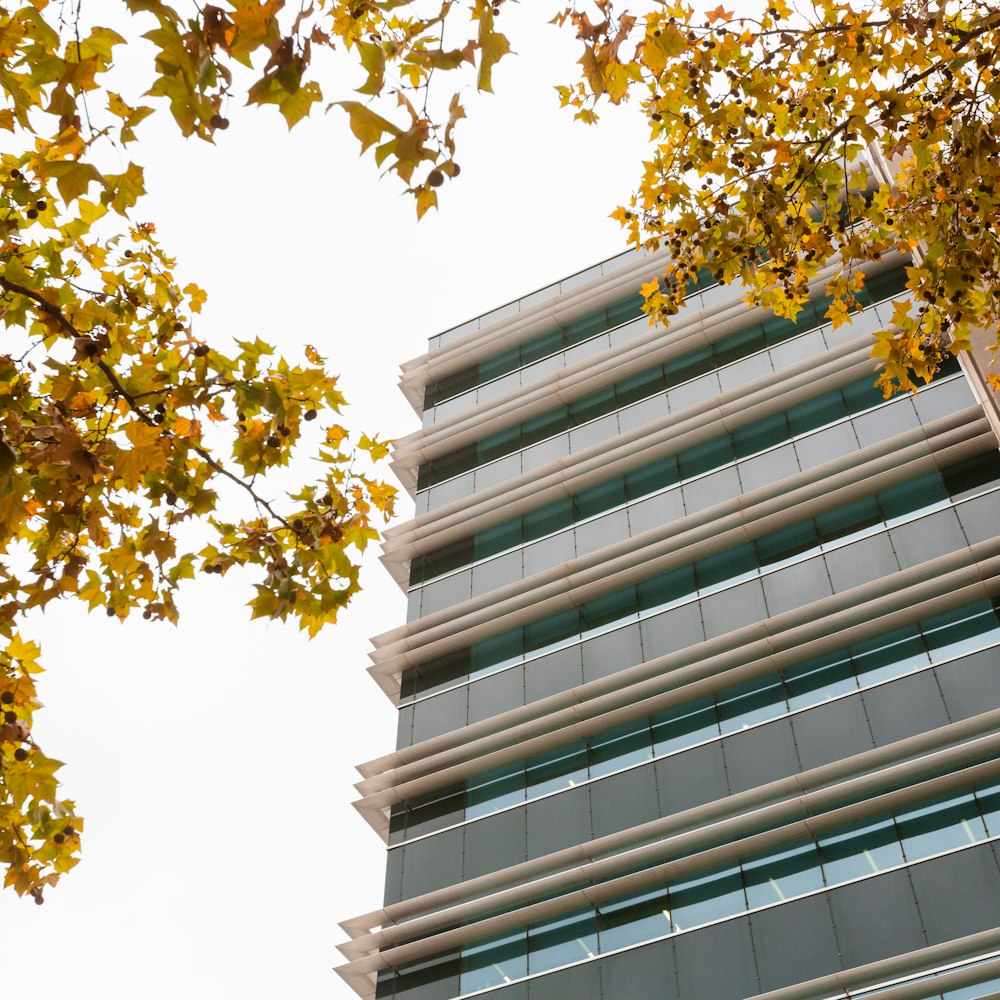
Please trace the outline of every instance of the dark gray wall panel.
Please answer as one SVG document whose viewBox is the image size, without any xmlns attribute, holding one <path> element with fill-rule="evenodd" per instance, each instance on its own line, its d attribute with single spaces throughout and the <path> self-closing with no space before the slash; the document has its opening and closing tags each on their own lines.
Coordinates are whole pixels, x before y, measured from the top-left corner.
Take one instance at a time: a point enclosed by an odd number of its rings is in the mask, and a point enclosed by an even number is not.
<svg viewBox="0 0 1000 1000">
<path fill-rule="evenodd" d="M 877 745 L 882 746 L 915 734 L 936 729 L 950 723 L 933 671 L 926 671 L 910 676 L 900 678 L 865 692 L 862 696 L 873 736 Z"/>
<path fill-rule="evenodd" d="M 694 1000 L 739 1000 L 756 995 L 759 989 L 748 920 L 729 921 L 679 936 L 674 941 L 679 995 L 683 998 Z"/>
<path fill-rule="evenodd" d="M 893 550 L 888 538 L 883 535 L 871 537 L 826 554 L 825 559 L 835 591 L 841 593 L 852 588 L 889 575 L 898 571 L 898 564 Z"/>
<path fill-rule="evenodd" d="M 656 761 L 655 766 L 662 815 L 672 815 L 692 807 L 727 796 L 729 792 L 723 755 L 719 743 L 713 743 Z"/>
<path fill-rule="evenodd" d="M 524 668 L 514 667 L 509 669 L 475 681 L 469 685 L 468 704 L 468 722 L 473 724 L 503 713 L 524 704 Z"/>
<path fill-rule="evenodd" d="M 526 817 L 524 808 L 518 808 L 487 817 L 466 825 L 465 830 L 465 851 L 464 878 L 469 879 L 523 862 L 526 858 Z"/>
<path fill-rule="evenodd" d="M 527 804 L 527 841 L 529 858 L 537 858 L 565 847 L 591 839 L 591 825 L 589 791 L 588 787 L 582 786 Z"/>
<path fill-rule="evenodd" d="M 642 662 L 643 657 L 639 624 L 636 623 L 585 641 L 582 645 L 584 680 L 590 681 L 616 673 L 625 668 Z"/>
<path fill-rule="evenodd" d="M 993 709 L 1000 705 L 1000 649 L 995 648 L 982 651 L 936 669 L 938 680 L 949 713 L 954 721 L 974 716 Z"/>
<path fill-rule="evenodd" d="M 731 791 L 735 793 L 799 772 L 799 762 L 790 719 L 777 721 L 749 731 L 735 734 L 724 741 L 723 746 Z"/>
<path fill-rule="evenodd" d="M 666 612 L 641 622 L 640 629 L 642 638 L 644 658 L 648 660 L 663 655 L 680 650 L 704 641 L 705 635 L 699 603 L 692 603 Z"/>
<path fill-rule="evenodd" d="M 911 869 L 911 880 L 930 945 L 1000 926 L 1000 872 L 988 844 L 916 865 Z"/>
<path fill-rule="evenodd" d="M 594 837 L 599 837 L 648 822 L 659 817 L 659 809 L 655 776 L 652 767 L 641 766 L 631 770 L 593 782 L 590 786 L 593 832 Z"/>
<path fill-rule="evenodd" d="M 750 919 L 761 993 L 833 973 L 840 970 L 839 950 L 826 895 L 817 895 L 755 913 Z"/>
<path fill-rule="evenodd" d="M 414 710 L 412 705 L 399 707 L 397 722 L 397 749 L 410 745 L 412 741 L 413 720 Z"/>
<path fill-rule="evenodd" d="M 529 994 L 529 982 L 523 981 L 493 992 L 488 995 L 491 1000 L 528 1000 Z"/>
<path fill-rule="evenodd" d="M 891 529 L 890 537 L 900 565 L 904 569 L 928 561 L 941 555 L 965 548 L 966 544 L 965 536 L 955 511 L 944 510 L 914 522 Z"/>
<path fill-rule="evenodd" d="M 997 517 L 997 498 L 991 495 L 968 501 L 960 505 L 957 509 L 958 516 L 970 544 L 985 541 L 996 537 L 1000 530 L 1000 524 Z"/>
<path fill-rule="evenodd" d="M 599 963 L 593 961 L 528 980 L 528 1000 L 577 1000 L 601 1000 L 601 979 Z"/>
<path fill-rule="evenodd" d="M 581 649 L 578 645 L 566 649 L 560 650 L 525 665 L 524 679 L 526 703 L 531 703 L 553 694 L 568 690 L 581 684 L 583 680 Z"/>
<path fill-rule="evenodd" d="M 768 575 L 762 580 L 769 615 L 778 615 L 795 608 L 807 605 L 831 595 L 833 591 L 825 567 L 820 561 L 811 560 L 800 564 L 784 568 Z"/>
<path fill-rule="evenodd" d="M 394 995 L 395 1000 L 448 1000 L 460 994 L 460 962 L 458 957 L 438 957 L 425 963 L 415 964 L 397 976 Z"/>
<path fill-rule="evenodd" d="M 404 856 L 402 848 L 398 848 L 387 851 L 387 861 L 384 896 L 384 906 L 400 901 L 402 897 L 402 875 Z"/>
<path fill-rule="evenodd" d="M 602 985 L 603 1000 L 682 1000 L 677 990 L 673 948 L 673 942 L 668 940 L 654 943 L 604 957 L 600 960 Z M 563 1000 L 572 1000 L 567 996 Z"/>
<path fill-rule="evenodd" d="M 416 743 L 467 725 L 467 713 L 468 691 L 466 685 L 414 704 L 413 742 Z"/>
<path fill-rule="evenodd" d="M 849 968 L 925 947 L 926 943 L 908 874 L 904 869 L 868 879 L 830 891 L 829 896 L 844 967 Z"/>
<path fill-rule="evenodd" d="M 768 611 L 765 601 L 761 580 L 752 580 L 705 598 L 700 602 L 706 637 L 710 639 L 763 620 L 768 617 Z"/>
<path fill-rule="evenodd" d="M 414 842 L 396 851 L 405 851 L 402 884 L 403 898 L 411 898 L 445 886 L 452 885 L 462 880 L 464 828 L 458 828 L 442 832 L 432 837 Z"/>
<path fill-rule="evenodd" d="M 806 770 L 871 749 L 873 745 L 870 731 L 860 697 L 854 696 L 812 709 L 793 718 L 792 724 L 802 768 Z"/>
</svg>

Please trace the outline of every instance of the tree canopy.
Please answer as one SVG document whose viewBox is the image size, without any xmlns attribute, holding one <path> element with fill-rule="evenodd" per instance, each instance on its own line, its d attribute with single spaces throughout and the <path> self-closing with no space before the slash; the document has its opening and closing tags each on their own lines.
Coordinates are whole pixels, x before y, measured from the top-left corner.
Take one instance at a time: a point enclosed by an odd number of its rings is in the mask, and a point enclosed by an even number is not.
<svg viewBox="0 0 1000 1000">
<path fill-rule="evenodd" d="M 79 858 L 81 821 L 58 793 L 55 762 L 31 738 L 40 648 L 24 633 L 24 614 L 71 596 L 111 616 L 176 620 L 176 589 L 193 574 L 248 566 L 253 576 L 252 616 L 296 620 L 314 635 L 358 590 L 358 556 L 393 509 L 394 490 L 369 471 L 387 445 L 363 434 L 354 439 L 335 419 L 344 400 L 318 349 L 304 344 L 302 360 L 281 359 L 259 338 L 224 349 L 194 336 L 192 321 L 206 299 L 201 287 L 176 278 L 177 265 L 143 216 L 142 124 L 152 114 L 171 115 L 181 135 L 210 142 L 227 127 L 231 101 L 274 106 L 291 127 L 311 112 L 331 112 L 331 127 L 347 125 L 364 153 L 427 213 L 458 177 L 465 87 L 492 92 L 495 66 L 517 45 L 500 30 L 507 0 L 303 0 L 227 0 L 218 4 L 120 0 L 130 37 L 94 22 L 106 12 L 82 0 L 0 3 L 0 313 L 5 339 L 0 361 L 0 855 L 7 885 L 36 898 Z M 743 10 L 698 11 L 681 2 L 645 2 L 637 13 L 595 2 L 538 7 L 540 19 L 575 34 L 582 54 L 557 98 L 582 124 L 597 124 L 602 104 L 630 102 L 649 125 L 649 154 L 615 214 L 632 245 L 671 251 L 664 273 L 643 288 L 651 320 L 669 320 L 700 270 L 743 285 L 748 300 L 794 318 L 808 297 L 809 283 L 832 264 L 830 319 L 839 327 L 858 309 L 866 263 L 894 250 L 909 256 L 908 296 L 872 346 L 885 392 L 914 389 L 983 328 L 996 347 L 1000 288 L 995 221 L 1000 202 L 997 53 L 1000 13 L 984 2 L 816 2 L 804 11 L 774 0 Z M 315 449 L 323 471 L 275 499 L 274 477 L 303 449 Z M 115 50 L 143 38 L 149 75 L 135 94 L 116 73 Z M 338 59 L 346 62 L 357 88 L 340 93 Z"/>
</svg>

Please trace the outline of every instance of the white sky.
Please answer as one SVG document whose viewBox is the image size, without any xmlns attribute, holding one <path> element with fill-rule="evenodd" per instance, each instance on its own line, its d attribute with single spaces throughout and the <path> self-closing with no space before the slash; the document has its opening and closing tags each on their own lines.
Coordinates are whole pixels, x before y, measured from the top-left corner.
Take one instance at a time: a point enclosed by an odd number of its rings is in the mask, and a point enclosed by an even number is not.
<svg viewBox="0 0 1000 1000">
<path fill-rule="evenodd" d="M 4 997 L 173 1000 L 354 997 L 330 969 L 339 962 L 337 921 L 381 905 L 384 845 L 352 809 L 354 764 L 389 751 L 395 739 L 395 711 L 366 673 L 368 637 L 403 622 L 404 598 L 372 553 L 363 576 L 365 591 L 338 624 L 310 643 L 291 626 L 248 622 L 249 585 L 236 574 L 195 580 L 183 595 L 181 627 L 89 617 L 75 604 L 53 608 L 33 626 L 47 665 L 35 734 L 48 754 L 69 762 L 61 777 L 87 821 L 84 860 L 41 906 L 0 892 L 0 992 Z M 413 431 L 418 422 L 395 386 L 398 364 L 425 351 L 427 336 L 624 249 L 618 226 L 606 217 L 636 180 L 645 131 L 630 110 L 588 130 L 559 109 L 551 85 L 571 79 L 576 48 L 527 4 L 501 15 L 519 55 L 505 60 L 493 76 L 499 96 L 469 100 L 471 120 L 459 126 L 461 178 L 441 188 L 443 209 L 417 225 L 412 205 L 391 180 L 379 182 L 371 159 L 361 160 L 340 112 L 302 124 L 289 136 L 274 111 L 230 112 L 232 125 L 214 149 L 154 128 L 153 150 L 140 154 L 152 194 L 136 217 L 156 221 L 160 238 L 181 260 L 181 275 L 207 287 L 210 305 L 197 331 L 222 346 L 226 338 L 261 336 L 291 352 L 311 340 L 341 374 L 352 426 L 394 437 Z"/>
</svg>

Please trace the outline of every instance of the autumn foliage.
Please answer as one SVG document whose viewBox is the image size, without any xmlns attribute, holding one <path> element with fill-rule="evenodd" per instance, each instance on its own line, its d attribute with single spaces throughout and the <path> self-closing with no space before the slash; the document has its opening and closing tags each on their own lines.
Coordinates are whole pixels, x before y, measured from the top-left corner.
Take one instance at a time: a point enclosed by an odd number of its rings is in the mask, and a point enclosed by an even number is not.
<svg viewBox="0 0 1000 1000">
<path fill-rule="evenodd" d="M 196 573 L 246 567 L 255 577 L 252 615 L 296 620 L 312 633 L 333 619 L 358 588 L 357 556 L 392 509 L 394 492 L 357 460 L 385 456 L 385 444 L 361 435 L 354 443 L 334 419 L 343 399 L 316 348 L 289 362 L 256 338 L 225 347 L 196 337 L 192 323 L 206 295 L 175 276 L 175 263 L 141 213 L 145 172 L 131 157 L 149 115 L 170 114 L 182 135 L 211 142 L 227 128 L 230 101 L 274 107 L 291 126 L 315 110 L 327 111 L 426 213 L 458 175 L 464 88 L 492 91 L 496 66 L 513 48 L 499 26 L 508 0 L 316 0 L 287 8 L 283 0 L 229 0 L 215 4 L 121 0 L 113 6 L 133 37 L 86 19 L 104 16 L 108 1 L 0 3 L 0 299 L 5 341 L 0 360 L 0 853 L 8 885 L 36 896 L 77 861 L 81 822 L 56 790 L 56 768 L 31 738 L 39 648 L 21 634 L 25 612 L 74 597 L 111 616 L 175 620 L 177 587 Z M 633 245 L 671 250 L 671 264 L 643 289 L 652 320 L 669 320 L 700 270 L 743 285 L 748 300 L 794 318 L 807 298 L 810 282 L 825 271 L 834 327 L 858 310 L 866 263 L 895 250 L 909 256 L 908 293 L 873 347 L 886 394 L 930 380 L 942 360 L 984 329 L 996 344 L 1000 282 L 996 220 L 1000 207 L 999 12 L 985 2 L 817 2 L 803 15 L 781 0 L 747 10 L 696 11 L 681 2 L 647 2 L 633 14 L 599 0 L 567 7 L 535 4 L 541 20 L 576 35 L 581 53 L 575 78 L 557 88 L 558 100 L 585 124 L 597 123 L 602 103 L 630 103 L 648 122 L 651 142 L 633 194 L 615 214 Z M 148 80 L 133 94 L 115 77 L 115 50 L 141 36 L 149 54 Z M 270 489 L 268 477 L 308 446 L 318 448 L 320 477 L 289 491 Z M 331 57 L 347 61 L 356 91 L 332 93 Z M 191 545 L 192 526 L 209 531 L 212 540 Z"/>
</svg>

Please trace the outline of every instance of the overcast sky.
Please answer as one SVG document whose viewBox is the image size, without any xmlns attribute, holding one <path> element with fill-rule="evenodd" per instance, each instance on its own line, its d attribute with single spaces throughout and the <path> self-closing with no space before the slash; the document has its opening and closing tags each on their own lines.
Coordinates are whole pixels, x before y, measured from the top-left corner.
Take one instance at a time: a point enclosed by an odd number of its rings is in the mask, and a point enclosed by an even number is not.
<svg viewBox="0 0 1000 1000">
<path fill-rule="evenodd" d="M 337 625 L 309 643 L 291 625 L 248 623 L 248 583 L 237 574 L 195 580 L 181 599 L 181 627 L 87 617 L 77 605 L 57 606 L 33 624 L 47 663 L 35 733 L 47 754 L 69 762 L 61 777 L 87 820 L 84 861 L 39 907 L 0 892 L 0 994 L 34 999 L 207 998 L 343 1000 L 354 995 L 330 969 L 340 961 L 338 921 L 381 905 L 384 846 L 351 807 L 355 764 L 390 751 L 395 739 L 395 711 L 366 673 L 369 637 L 403 622 L 405 599 L 372 554 L 363 573 L 364 591 Z M 290 352 L 314 342 L 342 376 L 350 425 L 391 437 L 410 433 L 418 423 L 396 387 L 398 364 L 425 351 L 428 336 L 624 249 L 618 227 L 607 216 L 636 180 L 644 130 L 631 109 L 588 129 L 560 110 L 551 86 L 572 77 L 575 48 L 526 4 L 501 16 L 519 54 L 504 61 L 494 75 L 498 96 L 470 101 L 470 120 L 459 127 L 461 178 L 442 189 L 442 209 L 417 225 L 412 205 L 390 179 L 380 183 L 371 159 L 362 160 L 338 112 L 303 124 L 290 135 L 273 112 L 229 112 L 232 124 L 215 149 L 182 141 L 169 129 L 149 129 L 151 149 L 140 154 L 152 193 L 136 217 L 156 222 L 162 242 L 179 256 L 181 276 L 208 288 L 209 306 L 196 331 L 216 343 L 258 335 Z"/>
</svg>

